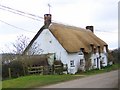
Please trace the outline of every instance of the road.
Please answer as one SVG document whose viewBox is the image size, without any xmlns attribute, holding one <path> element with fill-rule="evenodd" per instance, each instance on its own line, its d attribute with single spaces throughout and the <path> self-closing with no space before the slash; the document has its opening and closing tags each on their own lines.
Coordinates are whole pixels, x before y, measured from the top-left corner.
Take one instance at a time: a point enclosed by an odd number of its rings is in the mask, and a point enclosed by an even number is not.
<svg viewBox="0 0 120 90">
<path fill-rule="evenodd" d="M 47 86 L 41 87 L 44 88 L 118 88 L 118 71 L 116 70 L 117 71 L 113 71 L 97 75 L 90 76 L 83 78 L 75 80 L 65 82 L 57 84 Z"/>
</svg>

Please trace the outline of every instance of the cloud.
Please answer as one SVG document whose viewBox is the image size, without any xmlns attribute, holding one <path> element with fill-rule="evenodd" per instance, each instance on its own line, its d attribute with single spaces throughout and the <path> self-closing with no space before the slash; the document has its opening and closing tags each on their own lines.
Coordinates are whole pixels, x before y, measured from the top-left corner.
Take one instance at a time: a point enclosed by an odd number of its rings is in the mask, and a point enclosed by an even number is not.
<svg viewBox="0 0 120 90">
<path fill-rule="evenodd" d="M 98 17 L 94 17 L 93 20 L 100 21 L 104 21 L 102 20 L 109 22 L 109 21 L 113 21 L 118 19 L 118 5 L 116 4 L 118 4 L 117 0 L 116 1 L 112 0 L 107 1 L 109 2 L 100 2 L 96 3 L 97 10 L 96 8 L 96 11 L 92 14 L 95 14 L 93 15 Z"/>
<path fill-rule="evenodd" d="M 113 33 L 111 32 L 95 32 L 95 34 L 107 43 L 109 47 L 109 49 L 112 49 L 116 47 L 117 49 L 118 45 L 118 33 L 114 32 Z"/>
<path fill-rule="evenodd" d="M 118 25 L 117 21 L 118 21 L 117 15 L 118 17 L 117 10 L 118 0 L 1 0 L 1 4 L 12 8 L 20 10 L 26 12 L 41 16 L 42 18 L 45 13 L 48 13 L 49 8 L 47 4 L 49 3 L 51 4 L 51 8 L 52 20 L 56 22 L 61 22 L 65 24 L 68 24 L 84 28 L 88 25 L 93 25 L 95 28 L 95 30 L 105 31 L 107 32 L 101 32 L 95 31 L 95 34 L 99 37 L 104 40 L 109 44 L 110 48 L 114 48 L 117 47 L 117 37 L 116 39 L 117 33 L 116 33 L 113 34 L 108 32 L 118 32 Z M 14 37 L 20 36 L 18 35 L 23 34 L 31 39 L 34 37 L 34 36 L 43 24 L 44 22 L 44 20 L 38 21 L 27 18 L 16 14 L 11 13 L 7 11 L 4 11 L 0 9 L 0 19 L 14 25 L 30 31 L 36 32 L 36 33 L 32 33 L 20 30 L 4 24 L 5 23 L 0 23 L 0 36 L 1 40 L 0 45 L 5 46 L 3 45 L 9 42 L 15 41 L 16 38 Z M 7 38 L 8 35 L 11 38 Z M 116 38 L 111 38 L 111 37 L 115 37 Z"/>
</svg>

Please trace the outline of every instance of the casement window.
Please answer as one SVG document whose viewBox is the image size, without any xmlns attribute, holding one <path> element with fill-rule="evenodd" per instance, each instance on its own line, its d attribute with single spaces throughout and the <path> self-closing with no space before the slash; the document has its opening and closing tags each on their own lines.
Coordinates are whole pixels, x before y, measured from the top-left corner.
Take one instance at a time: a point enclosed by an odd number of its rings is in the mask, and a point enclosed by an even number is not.
<svg viewBox="0 0 120 90">
<path fill-rule="evenodd" d="M 105 64 L 104 59 L 106 58 L 102 57 L 102 64 Z"/>
<path fill-rule="evenodd" d="M 79 54 L 77 55 L 83 55 L 84 48 L 81 48 Z"/>
<path fill-rule="evenodd" d="M 83 59 L 80 59 L 80 66 L 82 66 L 84 64 Z"/>
<path fill-rule="evenodd" d="M 70 66 L 73 67 L 75 67 L 74 62 L 74 60 L 71 60 L 70 62 Z"/>
<path fill-rule="evenodd" d="M 79 52 L 78 56 L 79 55 L 83 55 L 83 52 Z"/>
<path fill-rule="evenodd" d="M 96 66 L 96 59 L 94 59 L 94 66 Z"/>
<path fill-rule="evenodd" d="M 104 57 L 102 57 L 102 61 L 104 61 Z"/>
</svg>

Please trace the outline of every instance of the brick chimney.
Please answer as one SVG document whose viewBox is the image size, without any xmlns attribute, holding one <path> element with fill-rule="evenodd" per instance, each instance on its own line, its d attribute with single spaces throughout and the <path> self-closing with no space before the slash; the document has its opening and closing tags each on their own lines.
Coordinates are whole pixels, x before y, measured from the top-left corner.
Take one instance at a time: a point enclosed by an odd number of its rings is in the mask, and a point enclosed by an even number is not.
<svg viewBox="0 0 120 90">
<path fill-rule="evenodd" d="M 94 34 L 94 27 L 92 26 L 86 26 L 86 29 L 88 29 L 92 31 Z"/>
<path fill-rule="evenodd" d="M 52 15 L 50 14 L 45 14 L 44 17 L 44 25 L 48 27 L 50 25 L 51 21 L 51 19 Z"/>
</svg>

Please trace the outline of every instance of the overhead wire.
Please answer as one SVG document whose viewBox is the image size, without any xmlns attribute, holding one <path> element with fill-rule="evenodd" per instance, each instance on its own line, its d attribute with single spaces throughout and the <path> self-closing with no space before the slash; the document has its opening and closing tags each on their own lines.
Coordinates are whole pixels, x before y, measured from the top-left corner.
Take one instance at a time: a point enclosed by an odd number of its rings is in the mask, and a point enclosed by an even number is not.
<svg viewBox="0 0 120 90">
<path fill-rule="evenodd" d="M 119 33 L 117 32 L 113 32 L 109 31 L 105 30 L 107 31 L 103 30 L 105 31 L 96 29 L 95 31 L 99 32 L 110 33 Z"/>
<path fill-rule="evenodd" d="M 41 21 L 41 20 L 28 16 L 18 13 L 13 11 L 7 10 L 3 8 L 0 8 L 2 10 L 8 11 L 12 13 L 20 15 L 25 17 L 30 18 L 34 20 Z"/>
<path fill-rule="evenodd" d="M 28 32 L 35 33 L 37 32 L 30 31 L 16 26 L 8 23 L 2 20 L 0 20 L 0 22 L 1 22 L 10 26 L 15 28 Z"/>
<path fill-rule="evenodd" d="M 37 21 L 41 21 L 40 19 L 44 19 L 43 17 L 40 17 L 40 16 L 33 14 L 27 12 L 19 11 L 21 10 L 13 9 L 13 8 L 6 6 L 0 4 L 0 6 L 2 6 L 0 7 L 1 10 L 5 10 L 5 11 L 8 11 L 12 13 L 17 14 Z M 106 32 L 106 33 L 117 33 L 117 32 L 109 32 L 109 31 L 103 31 L 103 30 L 94 30 L 98 32 Z M 52 20 L 53 22 L 57 22 L 58 21 Z M 31 18 L 30 16 L 32 16 Z M 63 22 L 62 24 L 64 24 Z M 3 7 L 1 8 L 1 7 Z M 27 15 L 27 16 L 26 15 Z M 29 15 L 29 16 L 28 16 Z M 34 18 L 33 18 L 34 17 Z M 39 18 L 39 19 L 38 18 Z M 1 20 L 0 21 L 1 21 Z M 61 23 L 61 22 L 60 22 Z"/>
<path fill-rule="evenodd" d="M 21 13 L 29 15 L 40 19 L 44 19 L 44 18 L 37 15 L 26 12 L 15 9 L 11 8 L 7 6 L 5 6 L 0 4 L 1 7 L 11 10 Z"/>
</svg>

